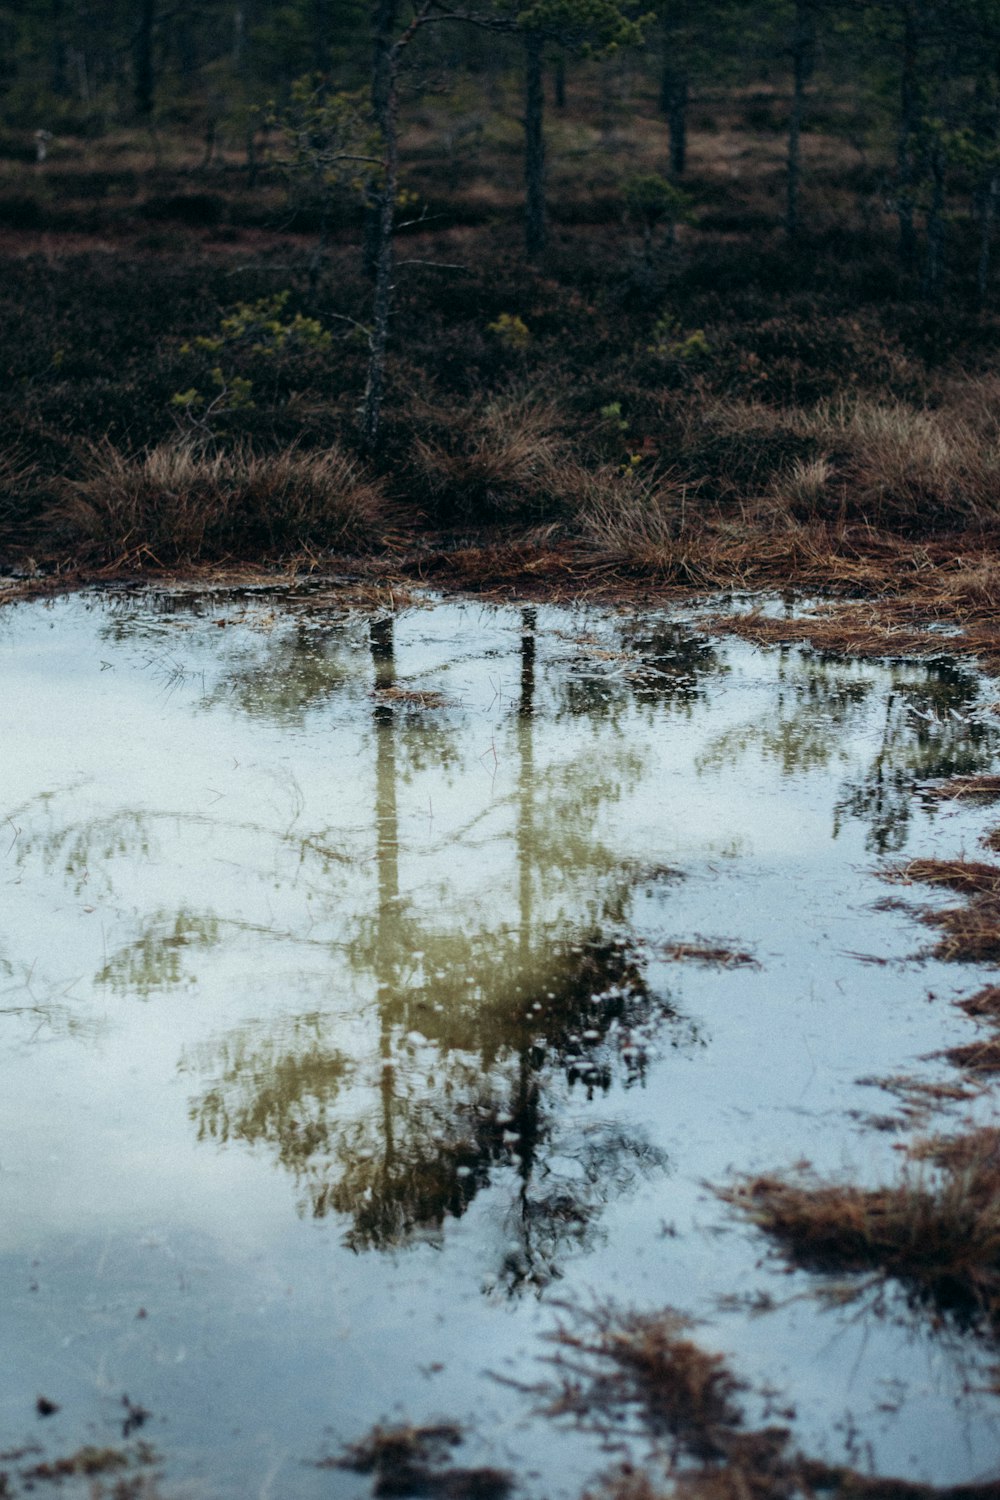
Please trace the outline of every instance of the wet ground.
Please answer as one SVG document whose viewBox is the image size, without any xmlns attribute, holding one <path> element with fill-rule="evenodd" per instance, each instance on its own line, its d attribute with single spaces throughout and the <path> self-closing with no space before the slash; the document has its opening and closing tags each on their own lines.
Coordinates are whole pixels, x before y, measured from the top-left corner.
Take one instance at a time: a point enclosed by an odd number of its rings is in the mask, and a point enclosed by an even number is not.
<svg viewBox="0 0 1000 1500">
<path fill-rule="evenodd" d="M 925 1054 L 970 1037 L 949 1000 L 984 977 L 922 956 L 929 936 L 905 911 L 886 909 L 879 867 L 899 857 L 974 853 L 984 813 L 920 795 L 929 779 L 996 768 L 1000 734 L 990 691 L 967 665 L 855 663 L 710 636 L 694 611 L 632 614 L 434 602 L 376 617 L 267 595 L 94 594 L 10 606 L 0 614 L 0 669 L 6 713 L 0 752 L 0 1267 L 0 1448 L 65 1452 L 142 1435 L 161 1453 L 165 1496 L 354 1495 L 368 1481 L 315 1464 L 379 1420 L 450 1418 L 474 1427 L 466 1458 L 514 1467 L 531 1495 L 573 1496 L 606 1455 L 576 1433 L 557 1434 L 507 1380 L 534 1382 L 560 1302 L 614 1296 L 635 1308 L 671 1305 L 704 1320 L 698 1337 L 795 1419 L 796 1440 L 819 1457 L 942 1484 L 996 1474 L 1000 1401 L 987 1391 L 989 1350 L 888 1293 L 840 1308 L 818 1303 L 707 1185 L 801 1161 L 866 1182 L 896 1172 L 908 1101 L 871 1080 L 904 1073 L 932 1083 L 955 1075 Z M 989 1114 L 983 1099 L 956 1103 L 956 1119 Z"/>
</svg>

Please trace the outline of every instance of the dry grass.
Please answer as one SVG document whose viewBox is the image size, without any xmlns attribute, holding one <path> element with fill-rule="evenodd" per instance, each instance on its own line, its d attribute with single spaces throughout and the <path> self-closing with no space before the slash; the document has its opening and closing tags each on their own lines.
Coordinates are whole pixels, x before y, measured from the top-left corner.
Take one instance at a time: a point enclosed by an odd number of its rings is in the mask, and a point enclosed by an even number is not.
<svg viewBox="0 0 1000 1500">
<path fill-rule="evenodd" d="M 847 1183 L 771 1176 L 753 1177 L 719 1193 L 775 1240 L 793 1265 L 830 1273 L 875 1272 L 897 1280 L 940 1307 L 985 1319 L 995 1332 L 1000 1328 L 1000 1152 L 992 1136 L 988 1141 L 971 1141 L 962 1162 L 945 1162 L 933 1177 L 907 1170 L 898 1184 L 867 1190 Z"/>
<path fill-rule="evenodd" d="M 885 879 L 942 886 L 959 892 L 968 898 L 965 906 L 923 911 L 921 921 L 939 929 L 942 934 L 934 949 L 935 956 L 945 960 L 990 963 L 1000 963 L 1000 866 L 975 861 L 920 859 L 894 870 L 884 871 Z M 971 783 L 981 778 L 963 778 Z"/>
<path fill-rule="evenodd" d="M 307 549 L 356 552 L 372 547 L 389 529 L 388 510 L 380 486 L 353 460 L 337 450 L 306 452 L 291 448 L 275 454 L 258 454 L 246 443 L 227 451 L 211 452 L 188 438 L 163 443 L 133 458 L 105 441 L 87 450 L 82 478 L 64 480 L 60 501 L 50 518 L 76 543 L 110 563 L 151 561 L 166 565 L 228 556 L 271 555 Z"/>
<path fill-rule="evenodd" d="M 700 531 L 689 485 L 669 474 L 649 477 L 637 471 L 608 464 L 589 471 L 577 465 L 564 474 L 561 484 L 574 505 L 574 528 L 584 543 L 603 556 L 693 582 L 699 581 L 696 532 Z"/>
<path fill-rule="evenodd" d="M 570 1319 L 553 1335 L 558 1349 L 552 1360 L 556 1375 L 555 1385 L 542 1387 L 547 1415 L 571 1416 L 582 1423 L 611 1430 L 626 1410 L 638 1409 L 644 1430 L 666 1441 L 674 1456 L 682 1452 L 701 1460 L 715 1460 L 725 1456 L 725 1437 L 742 1422 L 736 1399 L 743 1386 L 728 1370 L 721 1355 L 706 1353 L 689 1338 L 690 1321 L 670 1309 L 652 1315 L 624 1312 L 610 1305 L 587 1312 L 572 1308 Z"/>
<path fill-rule="evenodd" d="M 1000 775 L 984 774 L 953 777 L 947 781 L 926 789 L 928 794 L 940 799 L 966 800 L 988 802 L 1000 799 Z"/>
<path fill-rule="evenodd" d="M 918 858 L 898 867 L 882 871 L 883 878 L 893 883 L 938 885 L 969 895 L 1000 896 L 1000 866 L 976 861 Z"/>
<path fill-rule="evenodd" d="M 441 692 L 434 690 L 409 689 L 401 686 L 393 686 L 374 690 L 371 695 L 378 703 L 390 706 L 396 705 L 407 708 L 424 709 L 437 709 L 449 706 L 450 700 Z"/>
<path fill-rule="evenodd" d="M 711 629 L 734 635 L 760 645 L 805 644 L 817 650 L 861 658 L 893 658 L 938 655 L 942 652 L 942 636 L 899 620 L 881 604 L 849 604 L 793 618 L 774 618 L 755 611 L 739 616 L 714 616 L 708 622 Z"/>
<path fill-rule="evenodd" d="M 626 1464 L 605 1478 L 598 1489 L 586 1491 L 582 1500 L 715 1500 L 797 1500 L 820 1493 L 852 1500 L 1000 1500 L 1000 1480 L 941 1488 L 905 1480 L 871 1477 L 847 1466 L 816 1461 L 794 1449 L 786 1427 L 746 1428 L 737 1399 L 744 1386 L 720 1355 L 705 1352 L 689 1336 L 689 1323 L 670 1308 L 653 1314 L 628 1313 L 605 1307 L 588 1314 L 574 1310 L 572 1322 L 557 1332 L 556 1380 L 539 1388 L 548 1415 L 570 1417 L 612 1439 L 620 1438 L 625 1417 L 635 1418 L 651 1449 L 647 1468 Z"/>
<path fill-rule="evenodd" d="M 958 1002 L 959 1008 L 974 1019 L 993 1019 L 1000 1020 L 1000 986 L 989 985 L 984 987 L 973 995 Z"/>
<path fill-rule="evenodd" d="M 759 968 L 759 963 L 751 953 L 725 944 L 695 941 L 670 943 L 661 946 L 658 950 L 661 956 L 669 960 L 682 962 L 687 961 L 721 966 L 726 968 L 747 967 Z"/>
<path fill-rule="evenodd" d="M 944 1057 L 955 1066 L 973 1074 L 986 1075 L 1000 1073 L 1000 1036 L 995 1035 L 984 1040 L 947 1049 L 935 1055 Z"/>
<path fill-rule="evenodd" d="M 415 414 L 432 424 L 435 436 L 413 438 L 409 463 L 420 491 L 438 514 L 452 518 L 476 517 L 481 520 L 541 518 L 562 507 L 560 477 L 566 462 L 565 446 L 558 434 L 562 419 L 554 404 L 523 395 L 507 394 L 474 405 L 456 418 L 419 405 Z"/>
<path fill-rule="evenodd" d="M 996 382 L 979 380 L 956 383 L 943 404 L 932 408 L 866 394 L 845 393 L 808 407 L 780 410 L 757 403 L 718 403 L 713 420 L 720 431 L 761 439 L 782 431 L 808 442 L 815 449 L 813 458 L 794 460 L 770 482 L 770 494 L 807 515 L 830 515 L 842 511 L 878 526 L 936 529 L 946 526 L 993 524 L 1000 514 L 1000 426 L 996 413 Z"/>
<path fill-rule="evenodd" d="M 377 1426 L 364 1438 L 349 1446 L 336 1458 L 321 1461 L 320 1467 L 345 1469 L 373 1476 L 373 1493 L 376 1497 L 407 1496 L 429 1497 L 433 1500 L 504 1500 L 514 1485 L 510 1472 L 490 1467 L 465 1468 L 451 1467 L 451 1452 L 463 1442 L 462 1430 L 453 1423 L 440 1423 L 435 1425 L 384 1427 Z"/>
</svg>

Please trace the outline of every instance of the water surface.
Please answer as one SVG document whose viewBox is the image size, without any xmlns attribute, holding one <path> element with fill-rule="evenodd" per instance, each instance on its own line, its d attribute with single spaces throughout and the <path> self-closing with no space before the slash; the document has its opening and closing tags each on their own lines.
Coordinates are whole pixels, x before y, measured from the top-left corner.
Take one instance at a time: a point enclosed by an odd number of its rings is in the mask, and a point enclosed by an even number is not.
<svg viewBox="0 0 1000 1500">
<path fill-rule="evenodd" d="M 879 862 L 909 855 L 974 853 L 982 812 L 936 805 L 913 790 L 930 777 L 995 768 L 997 741 L 978 678 L 955 664 L 863 665 L 709 637 L 693 617 L 439 603 L 374 617 L 274 596 L 84 595 L 0 613 L 0 670 L 7 713 L 0 757 L 0 1049 L 0 1261 L 3 1277 L 0 1449 L 40 1440 L 48 1453 L 120 1437 L 124 1395 L 153 1414 L 143 1429 L 164 1456 L 164 1493 L 214 1496 L 355 1494 L 366 1482 L 312 1464 L 378 1420 L 448 1415 L 476 1425 L 471 1454 L 516 1466 L 533 1494 L 574 1495 L 599 1458 L 580 1438 L 555 1436 L 494 1373 L 533 1381 L 557 1300 L 610 1295 L 644 1308 L 670 1304 L 705 1319 L 702 1341 L 728 1353 L 739 1373 L 795 1402 L 798 1440 L 819 1455 L 917 1479 L 960 1481 L 991 1472 L 1000 1435 L 976 1346 L 890 1298 L 881 1309 L 821 1309 L 704 1185 L 802 1160 L 868 1181 L 897 1170 L 899 1135 L 871 1127 L 897 1103 L 865 1079 L 903 1071 L 950 1076 L 921 1056 L 970 1034 L 946 1000 L 977 985 L 981 973 L 914 958 L 928 937 L 904 912 L 880 910 Z M 39 1393 L 61 1407 L 42 1424 L 33 1411 Z M 763 1295 L 783 1304 L 765 1317 L 747 1315 Z"/>
</svg>

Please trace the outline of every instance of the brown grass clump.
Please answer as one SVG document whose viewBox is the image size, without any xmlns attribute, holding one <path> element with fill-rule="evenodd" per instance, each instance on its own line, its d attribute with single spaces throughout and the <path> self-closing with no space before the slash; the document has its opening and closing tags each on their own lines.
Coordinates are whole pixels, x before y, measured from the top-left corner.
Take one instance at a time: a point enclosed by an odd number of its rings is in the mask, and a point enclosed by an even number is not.
<svg viewBox="0 0 1000 1500">
<path fill-rule="evenodd" d="M 1000 866 L 976 861 L 917 858 L 900 867 L 883 871 L 883 877 L 889 881 L 908 884 L 917 883 L 943 886 L 970 895 L 1000 895 Z"/>
<path fill-rule="evenodd" d="M 940 799 L 966 800 L 988 802 L 1000 799 L 1000 775 L 986 774 L 958 776 L 935 786 L 925 788 L 928 794 Z"/>
<path fill-rule="evenodd" d="M 63 481 L 60 503 L 51 516 L 68 535 L 110 561 L 127 565 L 149 560 L 165 564 L 226 556 L 271 555 L 309 548 L 357 552 L 371 547 L 387 529 L 387 509 L 381 489 L 352 459 L 336 449 L 308 453 L 292 447 L 276 454 L 258 454 L 244 442 L 227 451 L 211 452 L 189 438 L 165 442 L 133 458 L 106 441 L 89 448 L 82 478 Z"/>
<path fill-rule="evenodd" d="M 876 606 L 854 605 L 820 614 L 803 615 L 792 619 L 770 617 L 754 611 L 742 616 L 714 617 L 707 622 L 709 628 L 731 634 L 761 645 L 806 644 L 818 650 L 865 658 L 896 658 L 942 654 L 942 641 L 940 635 L 897 621 Z"/>
<path fill-rule="evenodd" d="M 562 486 L 574 507 L 574 528 L 585 544 L 602 556 L 690 582 L 709 582 L 709 573 L 700 571 L 699 552 L 704 550 L 706 562 L 710 568 L 711 548 L 699 545 L 697 534 L 704 529 L 698 526 L 691 486 L 672 475 L 646 476 L 633 469 L 605 464 L 591 471 L 575 465 L 563 475 Z"/>
<path fill-rule="evenodd" d="M 953 1047 L 936 1054 L 945 1058 L 955 1066 L 972 1073 L 983 1075 L 1000 1073 L 1000 1036 L 994 1036 L 981 1041 Z"/>
<path fill-rule="evenodd" d="M 933 949 L 936 956 L 947 961 L 974 962 L 994 964 L 1000 963 L 1000 900 L 993 898 L 979 898 L 966 907 L 925 914 L 923 920 L 942 929 L 944 934 Z"/>
<path fill-rule="evenodd" d="M 449 701 L 445 695 L 435 690 L 410 689 L 398 685 L 376 689 L 370 695 L 379 703 L 389 706 L 396 705 L 403 707 L 422 709 L 435 709 L 449 706 Z"/>
<path fill-rule="evenodd" d="M 345 1469 L 373 1476 L 373 1493 L 376 1497 L 409 1496 L 431 1497 L 435 1500 L 504 1500 L 514 1485 L 510 1472 L 489 1467 L 465 1468 L 451 1467 L 451 1452 L 463 1442 L 462 1429 L 451 1423 L 421 1426 L 375 1427 L 366 1437 L 348 1446 L 339 1457 L 321 1461 L 320 1467 Z"/>
<path fill-rule="evenodd" d="M 911 1481 L 865 1475 L 852 1468 L 811 1459 L 793 1448 L 789 1431 L 782 1427 L 746 1428 L 736 1397 L 745 1388 L 720 1355 L 705 1352 L 687 1336 L 688 1322 L 671 1309 L 643 1315 L 606 1308 L 586 1315 L 574 1309 L 573 1326 L 557 1331 L 556 1384 L 541 1387 L 548 1415 L 568 1415 L 608 1436 L 620 1437 L 625 1414 L 637 1417 L 643 1436 L 651 1441 L 649 1468 L 626 1463 L 603 1479 L 599 1489 L 586 1491 L 582 1500 L 744 1500 L 797 1500 L 820 1492 L 852 1500 L 1000 1500 L 1000 1481 L 939 1488 Z"/>
<path fill-rule="evenodd" d="M 697 942 L 678 942 L 663 945 L 658 951 L 667 959 L 681 962 L 688 961 L 719 965 L 726 968 L 743 967 L 759 967 L 758 962 L 750 952 L 726 945 Z"/>
<path fill-rule="evenodd" d="M 719 1193 L 779 1243 L 790 1261 L 805 1268 L 834 1273 L 875 1272 L 898 1280 L 920 1296 L 966 1315 L 985 1317 L 995 1332 L 1000 1328 L 1000 1154 L 993 1139 L 972 1143 L 962 1162 L 942 1164 L 935 1180 L 906 1173 L 898 1184 L 867 1190 L 845 1183 L 763 1176 L 744 1181 Z"/>
<path fill-rule="evenodd" d="M 1000 428 L 988 402 L 954 398 L 936 410 L 869 394 L 846 393 L 788 412 L 769 412 L 757 404 L 747 409 L 744 420 L 760 430 L 781 427 L 813 447 L 814 457 L 797 459 L 772 480 L 771 491 L 803 514 L 844 512 L 879 526 L 921 526 L 933 531 L 945 526 L 992 523 L 997 519 L 1000 493 Z M 729 422 L 739 421 L 734 409 Z"/>
<path fill-rule="evenodd" d="M 978 991 L 972 996 L 958 1002 L 959 1008 L 972 1018 L 1000 1020 L 1000 986 L 989 985 Z"/>
<path fill-rule="evenodd" d="M 922 859 L 912 861 L 898 870 L 885 872 L 885 878 L 943 886 L 960 892 L 968 897 L 966 905 L 938 910 L 925 910 L 921 916 L 922 921 L 939 929 L 942 934 L 934 949 L 935 956 L 948 961 L 1000 963 L 1000 866 L 974 861 Z M 962 778 L 971 782 L 980 778 Z"/>
<path fill-rule="evenodd" d="M 674 1455 L 681 1452 L 704 1461 L 725 1456 L 724 1437 L 741 1423 L 741 1412 L 735 1398 L 744 1387 L 728 1370 L 722 1355 L 706 1353 L 688 1337 L 691 1322 L 671 1309 L 649 1315 L 621 1311 L 609 1305 L 587 1312 L 573 1308 L 571 1320 L 554 1333 L 557 1351 L 552 1361 L 558 1377 L 555 1387 L 542 1387 L 549 1416 L 570 1415 L 587 1424 L 612 1424 L 626 1408 L 638 1408 L 645 1431 L 667 1441 Z"/>
<path fill-rule="evenodd" d="M 433 436 L 415 436 L 410 453 L 410 466 L 419 492 L 442 517 L 488 520 L 542 518 L 561 508 L 560 476 L 567 457 L 559 435 L 560 415 L 552 403 L 532 400 L 530 396 L 506 395 L 473 407 L 458 420 L 446 418 L 429 407 L 423 410 L 433 426 Z"/>
</svg>

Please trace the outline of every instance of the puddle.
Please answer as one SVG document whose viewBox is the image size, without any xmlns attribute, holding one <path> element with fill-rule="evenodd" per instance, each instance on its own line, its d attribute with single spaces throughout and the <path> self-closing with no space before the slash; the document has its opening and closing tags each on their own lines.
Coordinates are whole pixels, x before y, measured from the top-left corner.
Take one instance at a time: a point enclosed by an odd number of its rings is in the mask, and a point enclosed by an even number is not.
<svg viewBox="0 0 1000 1500">
<path fill-rule="evenodd" d="M 913 958 L 929 938 L 905 912 L 880 909 L 879 858 L 974 851 L 983 812 L 921 798 L 913 788 L 932 777 L 994 770 L 999 740 L 976 675 L 946 662 L 888 667 L 712 639 L 672 616 L 435 604 L 386 619 L 310 611 L 275 598 L 188 598 L 84 596 L 9 607 L 0 617 L 0 668 L 7 711 L 2 746 L 0 988 L 0 1263 L 3 1275 L 0 1449 L 42 1440 L 50 1453 L 114 1441 L 137 1403 L 164 1462 L 165 1495 L 366 1494 L 367 1480 L 314 1464 L 382 1419 L 473 1421 L 469 1459 L 514 1466 L 532 1492 L 572 1496 L 606 1454 L 531 1417 L 530 1400 L 492 1376 L 533 1382 L 558 1300 L 613 1295 L 637 1307 L 675 1306 L 706 1321 L 698 1336 L 759 1388 L 771 1386 L 797 1407 L 796 1440 L 816 1455 L 932 1482 L 964 1482 L 994 1466 L 1000 1429 L 983 1351 L 887 1294 L 879 1306 L 824 1308 L 704 1186 L 737 1171 L 773 1170 L 801 1159 L 869 1181 L 897 1170 L 899 1136 L 870 1124 L 897 1102 L 862 1077 L 955 1075 L 922 1055 L 971 1037 L 948 998 L 975 989 L 982 971 Z M 60 1410 L 36 1416 L 39 1394 Z"/>
</svg>

